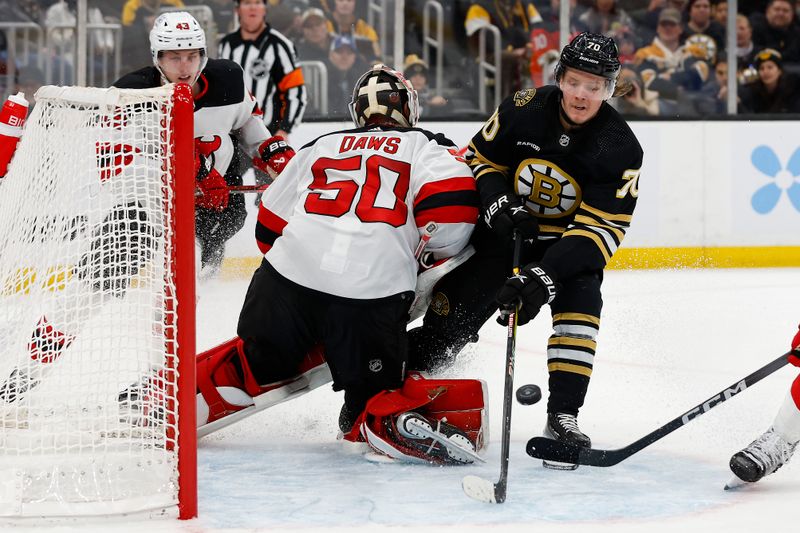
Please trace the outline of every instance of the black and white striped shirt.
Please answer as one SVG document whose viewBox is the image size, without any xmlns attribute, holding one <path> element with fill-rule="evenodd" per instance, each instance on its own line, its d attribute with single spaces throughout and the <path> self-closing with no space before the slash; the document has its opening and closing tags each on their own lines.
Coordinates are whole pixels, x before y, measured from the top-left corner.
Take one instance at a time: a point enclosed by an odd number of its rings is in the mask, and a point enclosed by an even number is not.
<svg viewBox="0 0 800 533">
<path fill-rule="evenodd" d="M 297 65 L 295 49 L 291 41 L 268 25 L 254 40 L 244 40 L 239 31 L 228 34 L 219 43 L 219 57 L 232 60 L 242 66 L 248 88 L 259 104 L 263 112 L 265 124 L 272 134 L 281 129 L 289 133 L 302 120 L 307 98 L 302 71 Z"/>
</svg>

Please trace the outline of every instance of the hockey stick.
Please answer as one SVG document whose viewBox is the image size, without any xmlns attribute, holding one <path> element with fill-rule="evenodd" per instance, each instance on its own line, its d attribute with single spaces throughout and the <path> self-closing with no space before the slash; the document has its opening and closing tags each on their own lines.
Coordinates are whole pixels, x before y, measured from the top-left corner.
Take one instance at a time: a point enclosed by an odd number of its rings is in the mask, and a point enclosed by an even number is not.
<svg viewBox="0 0 800 533">
<path fill-rule="evenodd" d="M 269 186 L 269 184 L 262 185 L 249 185 L 231 186 L 227 186 L 230 193 L 244 194 L 245 193 L 263 193 Z"/>
<path fill-rule="evenodd" d="M 269 184 L 262 185 L 250 185 L 228 186 L 227 189 L 230 194 L 262 193 L 268 188 Z M 202 197 L 202 193 L 199 189 L 195 191 L 195 197 Z"/>
<path fill-rule="evenodd" d="M 516 334 L 517 326 L 516 320 L 518 307 L 508 315 L 506 362 L 506 370 L 503 403 L 503 419 L 500 478 L 496 483 L 474 475 L 465 476 L 462 480 L 462 487 L 465 493 L 471 498 L 488 503 L 503 503 L 506 497 L 511 427 L 511 417 Z M 520 261 L 522 238 L 519 231 L 515 229 L 513 233 L 514 246 L 513 261 L 513 274 L 518 274 L 520 270 Z"/>
<path fill-rule="evenodd" d="M 534 437 L 527 442 L 526 451 L 532 457 L 545 460 L 600 467 L 614 466 L 712 409 L 755 384 L 787 364 L 790 352 L 783 355 L 687 411 L 678 417 L 625 447 L 612 450 L 604 450 L 579 447 L 544 437 Z"/>
</svg>

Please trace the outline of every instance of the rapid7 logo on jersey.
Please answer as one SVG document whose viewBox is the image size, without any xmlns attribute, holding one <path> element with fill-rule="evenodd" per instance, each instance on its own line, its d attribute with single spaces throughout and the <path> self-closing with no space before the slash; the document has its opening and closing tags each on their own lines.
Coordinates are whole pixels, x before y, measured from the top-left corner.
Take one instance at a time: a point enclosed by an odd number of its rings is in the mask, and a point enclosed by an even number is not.
<svg viewBox="0 0 800 533">
<path fill-rule="evenodd" d="M 344 216 L 352 211 L 361 222 L 374 222 L 385 223 L 395 227 L 401 227 L 406 223 L 408 212 L 406 200 L 410 184 L 411 167 L 409 163 L 388 158 L 381 155 L 364 156 L 355 155 L 341 159 L 320 158 L 312 166 L 313 181 L 308 187 L 311 192 L 307 195 L 304 205 L 306 213 L 316 214 L 338 218 Z M 385 183 L 389 184 L 390 189 L 383 187 Z"/>
</svg>

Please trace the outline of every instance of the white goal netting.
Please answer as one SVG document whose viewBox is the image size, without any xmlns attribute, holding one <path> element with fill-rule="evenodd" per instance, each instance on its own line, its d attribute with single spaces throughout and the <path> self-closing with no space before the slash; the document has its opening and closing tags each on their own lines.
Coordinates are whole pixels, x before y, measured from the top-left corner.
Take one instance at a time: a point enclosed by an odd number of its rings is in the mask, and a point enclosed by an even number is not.
<svg viewBox="0 0 800 533">
<path fill-rule="evenodd" d="M 174 260 L 174 190 L 172 177 L 172 87 L 142 90 L 42 87 L 7 176 L 0 183 L 0 517 L 107 514 L 169 508 L 177 504 L 179 486 L 177 408 L 176 313 Z"/>
</svg>

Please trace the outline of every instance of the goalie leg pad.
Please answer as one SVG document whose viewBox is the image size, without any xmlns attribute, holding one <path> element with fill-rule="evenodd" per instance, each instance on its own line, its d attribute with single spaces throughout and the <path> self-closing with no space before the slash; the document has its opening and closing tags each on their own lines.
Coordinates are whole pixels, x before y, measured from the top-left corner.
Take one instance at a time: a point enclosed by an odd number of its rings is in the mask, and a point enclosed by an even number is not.
<svg viewBox="0 0 800 533">
<path fill-rule="evenodd" d="M 263 404 L 258 399 L 263 395 L 284 388 L 288 393 L 301 389 L 304 382 L 311 380 L 310 375 L 314 372 L 315 378 L 308 384 L 314 388 L 330 380 L 329 374 L 324 376 L 319 372 L 326 365 L 324 354 L 319 346 L 313 348 L 301 361 L 296 375 L 288 379 L 262 385 L 255 378 L 244 352 L 244 342 L 240 337 L 236 337 L 198 355 L 196 364 L 198 393 L 197 400 L 198 426 L 205 425 L 256 404 Z M 269 405 L 258 405 L 263 409 Z"/>
<path fill-rule="evenodd" d="M 430 462 L 438 464 L 464 464 L 474 459 L 465 457 L 464 449 L 473 454 L 483 449 L 487 440 L 485 432 L 488 427 L 485 384 L 482 380 L 427 379 L 419 374 L 411 373 L 401 389 L 381 392 L 369 400 L 367 407 L 344 438 L 353 442 L 365 441 L 378 452 L 399 460 L 415 462 Z M 432 439 L 416 431 L 414 427 L 427 428 L 426 433 L 435 432 L 438 438 Z M 448 447 L 448 440 L 456 444 L 452 449 Z"/>
<path fill-rule="evenodd" d="M 198 424 L 209 423 L 253 404 L 252 397 L 258 394 L 259 387 L 252 375 L 246 358 L 243 353 L 243 340 L 235 336 L 234 338 L 198 355 L 196 364 L 198 396 Z"/>
</svg>

